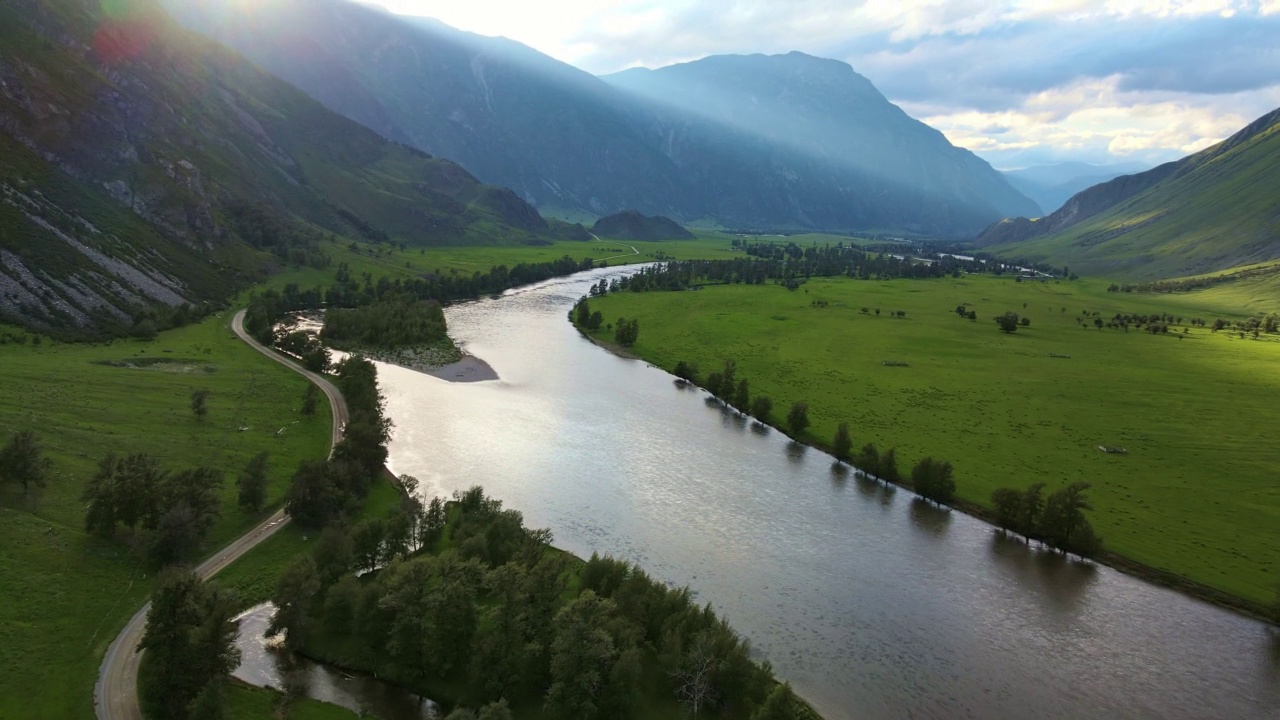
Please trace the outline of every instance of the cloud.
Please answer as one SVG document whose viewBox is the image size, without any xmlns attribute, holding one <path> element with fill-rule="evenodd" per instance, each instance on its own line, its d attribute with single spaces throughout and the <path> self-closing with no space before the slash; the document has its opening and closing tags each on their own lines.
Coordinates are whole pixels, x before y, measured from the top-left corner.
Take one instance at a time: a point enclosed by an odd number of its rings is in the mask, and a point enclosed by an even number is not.
<svg viewBox="0 0 1280 720">
<path fill-rule="evenodd" d="M 1261 115 L 1280 105 L 1280 83 L 1262 91 L 1231 95 L 1189 96 L 1163 91 L 1131 91 L 1123 89 L 1119 76 L 1084 80 L 1030 96 L 1016 108 L 997 111 L 962 110 L 953 112 L 941 105 L 907 105 L 904 109 L 943 132 L 954 143 L 977 152 L 1002 169 L 1071 159 L 1099 163 L 1130 159 L 1154 165 L 1201 150 L 1231 135 Z M 993 126 L 1009 129 L 996 135 L 988 130 Z"/>
</svg>

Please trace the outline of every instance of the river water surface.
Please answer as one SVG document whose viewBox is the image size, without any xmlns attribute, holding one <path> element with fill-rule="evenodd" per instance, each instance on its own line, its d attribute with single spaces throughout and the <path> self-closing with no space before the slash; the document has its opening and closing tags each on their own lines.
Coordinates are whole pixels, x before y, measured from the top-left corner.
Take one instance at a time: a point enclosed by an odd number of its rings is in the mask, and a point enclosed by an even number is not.
<svg viewBox="0 0 1280 720">
<path fill-rule="evenodd" d="M 642 362 L 618 358 L 580 337 L 565 315 L 597 279 L 626 270 L 592 271 L 446 309 L 451 334 L 498 372 L 499 381 L 455 384 L 386 364 L 378 369 L 395 428 L 390 463 L 395 472 L 418 476 L 424 493 L 445 495 L 475 484 L 524 514 L 528 525 L 553 529 L 556 545 L 584 557 L 598 551 L 640 563 L 657 578 L 691 587 L 700 601 L 710 602 L 829 720 L 848 718 L 1233 718 L 1280 719 L 1280 638 L 1259 623 L 1102 567 L 1069 562 L 1001 538 L 977 519 L 920 505 L 910 493 L 832 473 L 830 457 L 750 424 L 705 402 L 702 391 L 677 389 L 669 375 Z"/>
</svg>

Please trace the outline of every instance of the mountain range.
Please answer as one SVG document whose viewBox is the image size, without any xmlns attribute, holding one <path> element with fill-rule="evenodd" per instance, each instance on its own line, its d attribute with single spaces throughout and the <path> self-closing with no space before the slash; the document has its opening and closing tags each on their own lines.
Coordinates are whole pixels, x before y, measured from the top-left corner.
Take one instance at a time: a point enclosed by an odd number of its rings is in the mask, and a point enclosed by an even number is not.
<svg viewBox="0 0 1280 720">
<path fill-rule="evenodd" d="M 337 111 L 393 139 L 460 163 L 483 181 L 506 186 L 543 211 L 568 217 L 597 217 L 630 209 L 687 223 L 761 229 L 887 230 L 947 237 L 971 236 L 1002 216 L 1038 214 L 1038 208 L 977 155 L 951 145 L 942 134 L 909 117 L 846 64 L 795 53 L 778 56 L 721 56 L 654 71 L 630 71 L 600 79 L 510 40 L 472 35 L 431 20 L 404 17 L 343 0 L 261 0 L 247 4 L 214 0 L 173 0 L 169 7 L 180 21 L 225 43 Z"/>
<path fill-rule="evenodd" d="M 1012 186 L 1037 203 L 1045 214 L 1059 208 L 1074 195 L 1094 185 L 1105 182 L 1121 175 L 1139 173 L 1150 166 L 1137 163 L 1128 163 L 1105 165 L 1096 165 L 1080 162 L 1064 162 L 1003 171 L 1002 173 Z"/>
<path fill-rule="evenodd" d="M 1280 108 L 1262 116 L 1223 142 L 1191 155 L 1137 174 L 1121 176 L 1089 188 L 1073 196 L 1059 209 L 1040 219 L 1010 218 L 991 226 L 978 237 L 977 244 L 987 250 L 1029 260 L 1065 264 L 1080 272 L 1152 279 L 1194 275 L 1280 258 Z"/>
<path fill-rule="evenodd" d="M 458 165 L 395 142 L 330 111 L 306 95 L 216 43 L 180 27 L 154 2 L 100 3 L 96 0 L 9 0 L 0 11 L 0 320 L 65 332 L 93 334 L 132 326 L 146 316 L 205 301 L 218 301 L 285 263 L 322 264 L 321 240 L 339 236 L 419 245 L 547 241 L 560 237 L 588 237 L 581 227 L 552 223 L 508 189 L 483 184 Z"/>
</svg>

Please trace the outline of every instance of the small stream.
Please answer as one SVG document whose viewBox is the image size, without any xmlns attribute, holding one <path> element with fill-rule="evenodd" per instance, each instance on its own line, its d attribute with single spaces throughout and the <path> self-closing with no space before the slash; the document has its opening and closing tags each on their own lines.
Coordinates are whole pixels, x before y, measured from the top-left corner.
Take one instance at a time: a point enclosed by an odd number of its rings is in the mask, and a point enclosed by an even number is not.
<svg viewBox="0 0 1280 720">
<path fill-rule="evenodd" d="M 276 609 L 272 603 L 263 603 L 247 610 L 235 618 L 239 625 L 236 643 L 241 653 L 241 662 L 232 677 L 254 686 L 272 688 L 282 691 L 290 684 L 300 684 L 306 697 L 344 707 L 362 716 L 371 716 L 386 720 L 434 720 L 442 716 L 439 706 L 433 702 L 401 688 L 365 675 L 346 672 L 297 656 L 281 647 L 278 641 L 263 636 Z"/>
</svg>

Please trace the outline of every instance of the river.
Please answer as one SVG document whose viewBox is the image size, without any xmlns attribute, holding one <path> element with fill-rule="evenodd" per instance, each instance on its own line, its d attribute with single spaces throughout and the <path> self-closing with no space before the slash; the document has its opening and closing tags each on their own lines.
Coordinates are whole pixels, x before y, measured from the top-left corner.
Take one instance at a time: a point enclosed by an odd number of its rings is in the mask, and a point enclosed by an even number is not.
<svg viewBox="0 0 1280 720">
<path fill-rule="evenodd" d="M 424 493 L 445 495 L 475 484 L 524 514 L 528 526 L 552 528 L 556 544 L 583 557 L 599 551 L 637 562 L 659 579 L 691 587 L 699 600 L 712 603 L 828 720 L 851 718 L 1280 718 L 1280 638 L 1262 624 L 1103 567 L 1068 561 L 1002 538 L 980 520 L 920 505 L 911 494 L 833 473 L 830 457 L 759 429 L 705 401 L 702 391 L 677 389 L 669 375 L 640 361 L 619 358 L 582 339 L 565 318 L 570 306 L 599 278 L 628 270 L 596 270 L 446 309 L 451 334 L 497 371 L 500 381 L 456 384 L 392 366 L 378 366 L 389 414 L 397 425 L 389 456 L 393 470 L 418 476 Z"/>
</svg>

